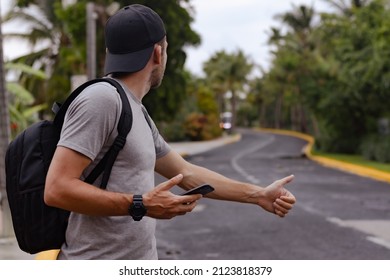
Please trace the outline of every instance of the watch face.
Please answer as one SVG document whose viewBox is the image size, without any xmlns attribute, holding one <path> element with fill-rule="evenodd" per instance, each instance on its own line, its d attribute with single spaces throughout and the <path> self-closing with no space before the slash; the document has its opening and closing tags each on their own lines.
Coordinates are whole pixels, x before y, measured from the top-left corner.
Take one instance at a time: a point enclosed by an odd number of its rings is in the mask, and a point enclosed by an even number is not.
<svg viewBox="0 0 390 280">
<path fill-rule="evenodd" d="M 135 221 L 140 221 L 146 213 L 147 211 L 142 202 L 142 196 L 134 196 L 133 202 L 131 205 L 129 209 L 129 213 Z"/>
<path fill-rule="evenodd" d="M 140 217 L 142 218 L 146 213 L 146 209 L 142 206 L 144 205 L 137 205 L 136 203 L 132 209 L 132 215 L 135 217 Z"/>
</svg>

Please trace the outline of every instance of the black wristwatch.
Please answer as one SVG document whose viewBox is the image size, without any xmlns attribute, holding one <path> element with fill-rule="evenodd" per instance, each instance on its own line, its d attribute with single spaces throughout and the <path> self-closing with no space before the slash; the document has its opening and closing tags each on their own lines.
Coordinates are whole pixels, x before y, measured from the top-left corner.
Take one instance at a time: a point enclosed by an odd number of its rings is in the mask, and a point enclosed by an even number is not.
<svg viewBox="0 0 390 280">
<path fill-rule="evenodd" d="M 130 205 L 128 211 L 129 211 L 129 215 L 133 218 L 134 221 L 140 221 L 147 212 L 147 210 L 143 204 L 143 200 L 142 195 L 134 195 L 132 204 Z"/>
</svg>

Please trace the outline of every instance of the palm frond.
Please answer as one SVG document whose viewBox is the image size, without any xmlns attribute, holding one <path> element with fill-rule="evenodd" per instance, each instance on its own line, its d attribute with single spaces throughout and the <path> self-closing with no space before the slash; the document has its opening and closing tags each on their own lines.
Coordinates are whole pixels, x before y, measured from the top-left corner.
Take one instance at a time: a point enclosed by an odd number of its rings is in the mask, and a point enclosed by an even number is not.
<svg viewBox="0 0 390 280">
<path fill-rule="evenodd" d="M 33 95 L 22 86 L 19 84 L 15 82 L 8 82 L 6 85 L 7 91 L 13 94 L 18 101 L 22 104 L 28 105 L 33 103 L 35 99 L 34 99 Z"/>
<path fill-rule="evenodd" d="M 47 77 L 43 71 L 36 69 L 28 65 L 21 63 L 6 63 L 5 65 L 5 69 L 8 70 L 15 70 L 23 72 L 27 74 L 31 74 L 40 79 L 46 79 Z"/>
<path fill-rule="evenodd" d="M 39 10 L 33 14 L 29 10 L 25 9 L 19 9 L 15 8 L 15 9 L 11 11 L 3 18 L 3 22 L 9 22 L 18 21 L 23 23 L 27 23 L 31 26 L 42 29 L 48 29 L 52 28 L 52 24 L 47 20 L 45 14 L 41 11 Z"/>
<path fill-rule="evenodd" d="M 23 111 L 23 117 L 27 119 L 28 119 L 35 116 L 36 115 L 41 111 L 45 110 L 48 107 L 47 104 L 41 104 L 39 105 L 33 106 L 28 108 Z"/>
</svg>

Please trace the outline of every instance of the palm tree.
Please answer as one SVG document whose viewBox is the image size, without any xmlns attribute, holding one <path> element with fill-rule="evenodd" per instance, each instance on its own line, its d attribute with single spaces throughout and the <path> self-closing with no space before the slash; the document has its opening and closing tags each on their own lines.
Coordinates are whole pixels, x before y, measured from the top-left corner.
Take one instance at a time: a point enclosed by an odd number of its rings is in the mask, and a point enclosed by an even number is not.
<svg viewBox="0 0 390 280">
<path fill-rule="evenodd" d="M 249 73 L 252 71 L 253 65 L 240 49 L 236 53 L 228 54 L 224 51 L 218 52 L 207 61 L 204 65 L 204 70 L 210 83 L 212 88 L 217 89 L 218 96 L 229 92 L 231 96 L 230 102 L 232 115 L 232 129 L 233 131 L 236 123 L 237 105 L 237 96 L 239 92 L 243 90 L 244 86 L 247 82 Z"/>
<path fill-rule="evenodd" d="M 309 43 L 310 34 L 311 34 L 314 17 L 315 13 L 314 9 L 312 7 L 308 7 L 304 5 L 297 6 L 293 5 L 293 11 L 282 14 L 276 16 L 276 18 L 280 20 L 289 28 L 288 39 L 294 40 L 299 44 L 298 48 L 307 48 Z"/>
<path fill-rule="evenodd" d="M 278 19 L 287 26 L 288 30 L 287 34 L 282 35 L 278 29 L 272 29 L 272 33 L 269 42 L 276 45 L 278 56 L 276 63 L 281 63 L 279 66 L 275 65 L 274 72 L 278 76 L 281 72 L 288 80 L 283 87 L 287 95 L 293 95 L 289 102 L 290 117 L 293 128 L 305 132 L 307 131 L 307 109 L 304 105 L 305 96 L 302 95 L 300 80 L 304 80 L 305 76 L 309 75 L 308 65 L 304 62 L 309 61 L 315 45 L 312 38 L 312 32 L 315 13 L 314 9 L 305 5 L 293 6 L 293 10 L 283 14 L 277 15 Z M 281 107 L 284 102 L 284 93 L 278 94 L 275 110 L 275 117 L 276 125 L 280 126 L 281 115 L 282 111 Z M 290 71 L 286 70 L 284 64 L 290 65 L 291 61 L 295 61 Z"/>
<path fill-rule="evenodd" d="M 5 22 L 18 22 L 28 24 L 29 28 L 28 32 L 10 33 L 4 35 L 8 38 L 15 38 L 29 42 L 31 49 L 30 53 L 14 60 L 18 62 L 28 65 L 30 65 L 45 72 L 47 76 L 52 77 L 54 72 L 57 74 L 55 79 L 42 80 L 24 73 L 20 75 L 19 82 L 25 86 L 29 91 L 35 94 L 36 103 L 46 103 L 50 104 L 56 100 L 62 99 L 62 96 L 69 92 L 69 76 L 66 69 L 60 66 L 65 61 L 59 59 L 59 52 L 71 44 L 71 39 L 67 34 L 64 23 L 60 21 L 54 12 L 59 2 L 51 0 L 42 0 L 40 1 L 35 1 L 26 7 L 14 7 L 12 11 L 5 17 Z M 77 54 L 76 48 L 73 52 Z M 74 58 L 69 60 L 75 60 Z"/>
<path fill-rule="evenodd" d="M 210 87 L 214 92 L 216 96 L 218 105 L 219 112 L 224 112 L 226 109 L 224 97 L 224 94 L 228 91 L 227 84 L 225 83 L 223 74 L 221 70 L 225 67 L 224 65 L 227 56 L 225 52 L 218 52 L 211 57 L 208 61 L 204 63 L 203 69 L 207 75 L 206 80 Z"/>
<path fill-rule="evenodd" d="M 353 14 L 352 13 L 351 9 L 356 8 L 361 8 L 368 4 L 371 1 L 369 0 L 349 0 L 351 1 L 343 0 L 326 0 L 330 5 L 334 7 L 344 15 L 346 16 L 350 16 Z"/>
</svg>

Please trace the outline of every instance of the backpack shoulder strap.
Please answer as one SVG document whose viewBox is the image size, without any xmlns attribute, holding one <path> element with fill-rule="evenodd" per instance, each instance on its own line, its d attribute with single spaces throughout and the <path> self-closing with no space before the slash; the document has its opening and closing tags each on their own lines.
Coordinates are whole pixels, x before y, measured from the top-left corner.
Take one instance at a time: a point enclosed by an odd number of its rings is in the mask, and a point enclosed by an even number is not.
<svg viewBox="0 0 390 280">
<path fill-rule="evenodd" d="M 97 79 L 89 80 L 78 87 L 69 95 L 63 104 L 55 103 L 53 105 L 52 109 L 55 114 L 54 123 L 57 127 L 61 130 L 66 112 L 71 103 L 72 103 L 81 92 L 89 86 L 95 83 L 100 82 L 106 81 L 107 80 L 103 78 L 99 78 Z"/>
<path fill-rule="evenodd" d="M 118 131 L 118 135 L 109 150 L 102 159 L 92 171 L 86 179 L 85 182 L 89 183 L 93 183 L 102 172 L 104 171 L 101 184 L 100 185 L 101 188 L 106 188 L 113 165 L 119 152 L 125 145 L 127 136 L 132 127 L 132 123 L 133 119 L 131 107 L 128 99 L 121 85 L 116 81 L 112 79 L 108 78 L 103 80 L 113 85 L 117 90 L 120 96 L 122 103 L 122 110 L 117 129 Z"/>
<path fill-rule="evenodd" d="M 99 82 L 107 82 L 114 86 L 120 96 L 122 103 L 122 110 L 117 128 L 118 132 L 118 135 L 110 148 L 103 158 L 91 172 L 85 180 L 85 182 L 92 184 L 99 176 L 104 171 L 100 188 L 106 188 L 113 165 L 120 150 L 124 147 L 127 136 L 131 129 L 133 120 L 132 112 L 130 104 L 125 92 L 120 84 L 112 78 L 98 78 L 86 82 L 73 91 L 63 104 L 56 110 L 58 111 L 54 119 L 54 123 L 60 130 L 62 127 L 65 115 L 65 114 L 69 106 L 84 89 L 93 84 Z"/>
</svg>

